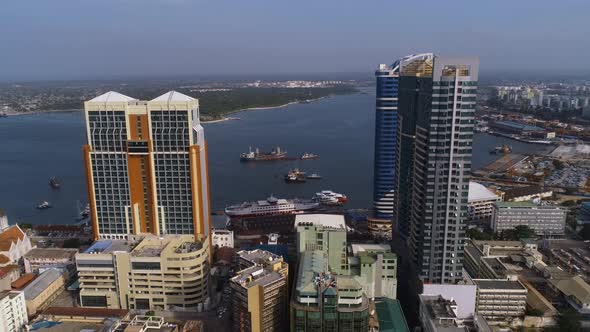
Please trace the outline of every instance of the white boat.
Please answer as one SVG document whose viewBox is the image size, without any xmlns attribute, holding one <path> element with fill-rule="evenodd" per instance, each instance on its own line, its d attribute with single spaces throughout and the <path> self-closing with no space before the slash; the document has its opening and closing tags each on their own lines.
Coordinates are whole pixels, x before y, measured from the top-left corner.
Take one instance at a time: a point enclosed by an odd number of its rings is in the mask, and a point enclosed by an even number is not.
<svg viewBox="0 0 590 332">
<path fill-rule="evenodd" d="M 270 197 L 265 200 L 261 200 L 252 202 L 245 202 L 241 204 L 229 206 L 225 209 L 225 213 L 229 216 L 234 217 L 259 216 L 264 215 L 291 214 L 301 213 L 308 210 L 311 210 L 318 207 L 319 203 L 314 201 L 293 199 L 280 199 L 271 195 Z"/>
<path fill-rule="evenodd" d="M 313 200 L 325 205 L 339 205 L 343 204 L 347 202 L 347 198 L 345 195 L 333 192 L 333 191 L 328 190 L 324 190 L 315 194 L 312 199 Z"/>
<path fill-rule="evenodd" d="M 46 201 L 45 201 L 41 203 L 37 206 L 37 209 L 47 209 L 51 207 L 50 203 Z"/>
</svg>

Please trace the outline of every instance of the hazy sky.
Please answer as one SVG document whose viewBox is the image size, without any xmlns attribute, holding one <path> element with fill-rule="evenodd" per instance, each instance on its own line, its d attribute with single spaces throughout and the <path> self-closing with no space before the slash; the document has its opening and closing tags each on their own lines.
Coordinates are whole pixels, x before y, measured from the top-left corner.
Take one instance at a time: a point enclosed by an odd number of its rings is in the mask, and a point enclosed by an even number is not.
<svg viewBox="0 0 590 332">
<path fill-rule="evenodd" d="M 479 55 L 483 70 L 508 69 L 590 69 L 590 0 L 421 0 L 355 0 L 232 0 L 52 0 L 16 0 L 2 2 L 0 6 L 0 80 L 87 78 L 134 75 L 294 73 L 369 72 L 380 63 L 390 63 L 397 57 L 410 53 L 432 51 L 446 55 Z"/>
</svg>

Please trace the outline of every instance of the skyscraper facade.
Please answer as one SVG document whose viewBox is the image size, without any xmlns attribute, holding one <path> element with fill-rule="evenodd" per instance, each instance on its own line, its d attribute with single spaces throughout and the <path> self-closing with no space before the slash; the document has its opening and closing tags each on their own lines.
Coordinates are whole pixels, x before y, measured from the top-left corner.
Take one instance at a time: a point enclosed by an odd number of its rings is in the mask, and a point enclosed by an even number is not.
<svg viewBox="0 0 590 332">
<path fill-rule="evenodd" d="M 150 101 L 142 101 L 114 92 L 109 92 L 84 103 L 87 128 L 87 144 L 84 148 L 88 187 L 94 238 L 113 239 L 124 238 L 131 234 L 150 233 L 158 235 L 169 234 L 192 234 L 202 236 L 210 236 L 210 213 L 207 162 L 207 150 L 203 129 L 199 121 L 199 105 L 198 100 L 175 91 L 171 91 Z"/>
<path fill-rule="evenodd" d="M 428 53 L 404 57 L 399 64 L 400 85 L 399 108 L 403 121 L 402 136 L 401 177 L 409 179 L 410 192 L 405 206 L 407 217 L 410 222 L 408 241 L 412 258 L 422 279 L 427 282 L 444 283 L 454 283 L 462 278 L 463 254 L 466 224 L 468 216 L 468 197 L 471 163 L 474 119 L 479 63 L 478 58 L 447 58 Z"/>
<path fill-rule="evenodd" d="M 376 79 L 376 106 L 374 160 L 373 207 L 374 211 L 373 219 L 386 220 L 393 224 L 397 221 L 398 185 L 400 137 L 400 118 L 398 112 L 398 88 L 399 74 L 396 67 L 381 64 L 375 73 Z M 389 231 L 387 227 L 382 228 Z"/>
</svg>

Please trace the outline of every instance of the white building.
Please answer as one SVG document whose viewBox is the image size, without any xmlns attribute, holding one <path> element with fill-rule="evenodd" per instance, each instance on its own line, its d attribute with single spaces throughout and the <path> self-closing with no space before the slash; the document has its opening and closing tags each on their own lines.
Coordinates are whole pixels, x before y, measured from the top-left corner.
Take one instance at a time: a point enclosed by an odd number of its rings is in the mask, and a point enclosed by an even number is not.
<svg viewBox="0 0 590 332">
<path fill-rule="evenodd" d="M 222 229 L 213 229 L 212 232 L 212 243 L 213 247 L 222 248 L 220 247 L 225 247 L 234 248 L 234 238 L 233 231 L 226 230 Z"/>
<path fill-rule="evenodd" d="M 499 232 L 512 229 L 518 226 L 524 225 L 529 227 L 534 230 L 537 235 L 548 236 L 563 235 L 565 232 L 565 225 L 567 213 L 567 209 L 559 206 L 547 205 L 538 205 L 531 202 L 496 202 L 494 205 L 491 227 L 494 232 Z"/>
<path fill-rule="evenodd" d="M 494 279 L 476 279 L 472 281 L 477 285 L 477 300 L 476 307 L 477 313 L 483 316 L 491 324 L 494 322 L 502 323 L 524 318 L 526 306 L 527 293 L 527 289 L 518 281 Z"/>
<path fill-rule="evenodd" d="M 502 198 L 484 186 L 476 182 L 471 181 L 469 182 L 468 205 L 469 221 L 473 223 L 488 222 L 492 219 L 493 205 L 494 203 L 502 200 Z"/>
<path fill-rule="evenodd" d="M 0 331 L 7 332 L 18 332 L 22 331 L 28 322 L 27 311 L 24 294 L 23 292 L 9 291 L 0 292 Z"/>
<path fill-rule="evenodd" d="M 18 261 L 21 257 L 31 250 L 32 246 L 29 238 L 17 224 L 4 230 L 0 234 L 0 266 L 5 266 Z"/>
</svg>

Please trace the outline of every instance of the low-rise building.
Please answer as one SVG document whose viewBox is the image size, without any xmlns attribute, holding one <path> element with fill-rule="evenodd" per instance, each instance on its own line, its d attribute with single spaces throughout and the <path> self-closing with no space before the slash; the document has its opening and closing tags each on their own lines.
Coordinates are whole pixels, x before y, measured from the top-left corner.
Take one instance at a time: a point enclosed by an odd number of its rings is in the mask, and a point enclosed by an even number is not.
<svg viewBox="0 0 590 332">
<path fill-rule="evenodd" d="M 494 203 L 502 200 L 501 196 L 496 194 L 481 184 L 472 181 L 469 182 L 468 205 L 468 211 L 469 221 L 472 223 L 483 223 L 488 224 L 491 220 Z"/>
<path fill-rule="evenodd" d="M 233 293 L 233 311 L 234 331 L 254 332 L 271 331 L 280 331 L 286 329 L 287 325 L 288 299 L 288 264 L 284 262 L 282 257 L 263 250 L 254 250 L 252 251 L 242 251 L 238 252 L 240 271 L 231 279 L 230 283 Z"/>
<path fill-rule="evenodd" d="M 449 332 L 465 332 L 467 329 L 463 321 L 457 317 L 457 303 L 451 299 L 446 299 L 439 295 L 437 296 L 419 295 L 420 306 L 419 309 L 419 315 L 422 328 L 426 332 L 438 332 L 442 331 Z"/>
<path fill-rule="evenodd" d="M 563 295 L 563 296 L 572 307 L 582 314 L 590 314 L 590 286 L 579 275 L 564 279 L 550 279 L 548 285 L 555 291 Z"/>
<path fill-rule="evenodd" d="M 54 269 L 48 269 L 40 275 L 23 289 L 27 310 L 29 315 L 33 315 L 45 307 L 65 290 L 65 276 L 61 271 Z"/>
<path fill-rule="evenodd" d="M 517 259 L 521 262 L 530 267 L 542 261 L 542 254 L 538 252 L 536 243 L 527 240 L 517 241 L 484 241 L 472 240 L 467 243 L 464 250 L 464 269 L 471 278 L 490 279 L 507 279 L 514 280 L 518 279 L 518 271 L 520 268 L 511 263 L 513 259 Z"/>
<path fill-rule="evenodd" d="M 23 230 L 16 224 L 5 229 L 0 232 L 0 266 L 5 266 L 18 262 L 22 256 L 32 249 L 32 246 L 29 238 Z"/>
<path fill-rule="evenodd" d="M 504 200 L 508 202 L 526 202 L 536 200 L 540 200 L 544 198 L 550 198 L 553 194 L 553 190 L 539 186 L 526 186 L 524 187 L 518 187 L 506 190 L 504 196 Z"/>
<path fill-rule="evenodd" d="M 0 291 L 8 290 L 12 290 L 12 283 L 20 277 L 20 266 L 14 264 L 0 267 Z"/>
<path fill-rule="evenodd" d="M 590 224 L 590 201 L 586 201 L 588 202 L 582 202 L 579 209 L 576 221 L 577 223 L 577 227 L 582 227 L 587 224 Z"/>
<path fill-rule="evenodd" d="M 0 331 L 7 332 L 19 332 L 25 330 L 25 326 L 28 322 L 27 307 L 25 301 L 24 293 L 15 291 L 4 291 L 0 293 Z"/>
<path fill-rule="evenodd" d="M 39 272 L 49 268 L 56 268 L 64 271 L 65 272 L 75 271 L 75 256 L 78 251 L 77 249 L 57 248 L 34 248 L 24 255 L 24 265 L 26 273 L 39 273 Z"/>
<path fill-rule="evenodd" d="M 526 306 L 527 294 L 527 289 L 519 281 L 492 279 L 474 279 L 473 281 L 477 287 L 476 308 L 476 312 L 482 316 L 490 323 L 497 322 L 510 322 L 514 320 L 524 318 Z"/>
<path fill-rule="evenodd" d="M 223 229 L 213 229 L 212 232 L 212 245 L 217 248 L 226 247 L 234 248 L 234 236 L 233 231 L 231 231 Z"/>
<path fill-rule="evenodd" d="M 494 232 L 513 229 L 517 226 L 524 225 L 529 227 L 534 230 L 537 235 L 544 236 L 562 236 L 565 231 L 565 224 L 567 213 L 567 209 L 559 206 L 547 205 L 540 205 L 530 202 L 496 202 L 494 205 L 492 221 L 492 228 Z"/>
<path fill-rule="evenodd" d="M 95 242 L 89 249 L 76 255 L 76 262 L 80 285 L 80 302 L 82 306 L 119 309 L 168 309 L 182 308 L 186 310 L 196 310 L 199 305 L 204 306 L 208 305 L 209 253 L 209 241 L 202 239 L 197 240 L 191 235 L 168 235 L 161 237 L 147 234 L 144 238 L 130 242 L 126 240 L 103 240 Z"/>
</svg>

